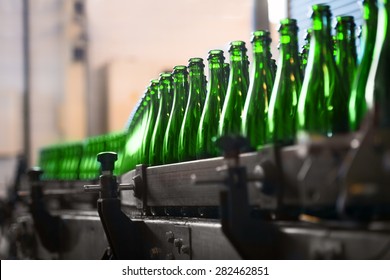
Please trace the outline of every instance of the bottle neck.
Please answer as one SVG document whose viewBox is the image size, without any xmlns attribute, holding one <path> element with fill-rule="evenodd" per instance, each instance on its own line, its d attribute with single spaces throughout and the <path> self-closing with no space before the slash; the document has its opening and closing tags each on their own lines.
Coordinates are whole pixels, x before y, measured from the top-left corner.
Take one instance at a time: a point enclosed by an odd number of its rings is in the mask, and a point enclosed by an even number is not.
<svg viewBox="0 0 390 280">
<path fill-rule="evenodd" d="M 321 46 L 328 49 L 330 54 L 332 49 L 331 26 L 330 14 L 328 12 L 324 11 L 322 12 L 318 12 L 313 15 L 313 25 L 310 42 L 311 40 L 311 42 L 310 48 L 315 48 L 316 45 Z"/>
<path fill-rule="evenodd" d="M 374 47 L 377 30 L 378 11 L 377 0 L 367 0 L 369 1 L 364 1 L 363 6 L 363 13 L 364 23 L 362 29 L 362 38 L 360 46 L 359 57 L 359 61 L 361 61 L 365 51 L 368 48 L 372 49 Z"/>
<path fill-rule="evenodd" d="M 160 100 L 160 106 L 161 106 L 165 107 L 163 103 L 170 100 L 172 98 L 171 94 L 172 86 L 172 80 L 171 76 L 167 77 L 162 77 L 160 80 L 158 88 L 158 96 Z"/>
<path fill-rule="evenodd" d="M 222 89 L 224 73 L 224 61 L 223 57 L 214 57 L 210 59 L 209 60 L 209 73 L 210 81 L 208 84 L 208 93 L 212 94 L 216 94 L 218 92 L 217 91 L 213 89 Z"/>
<path fill-rule="evenodd" d="M 241 74 L 244 79 L 247 79 L 248 71 L 248 65 L 249 65 L 246 54 L 246 51 L 241 49 L 233 49 L 230 53 L 230 66 L 231 64 L 230 71 L 230 79 L 237 80 L 239 80 L 237 76 L 241 76 Z"/>
<path fill-rule="evenodd" d="M 288 26 L 286 29 L 282 29 L 280 33 L 280 54 L 282 63 L 286 61 L 290 61 L 292 59 L 297 62 L 298 62 L 298 50 L 297 31 L 297 27 L 292 27 L 288 28 Z"/>
<path fill-rule="evenodd" d="M 174 94 L 173 99 L 174 105 L 175 107 L 180 106 L 182 106 L 182 101 L 188 93 L 188 73 L 183 71 L 173 75 L 174 77 L 173 86 Z"/>
<path fill-rule="evenodd" d="M 192 67 L 191 67 L 189 71 L 189 92 L 190 96 L 188 96 L 192 99 L 197 98 L 197 96 L 201 94 L 202 90 L 202 89 L 205 84 L 204 68 L 203 65 L 197 65 Z"/>
<path fill-rule="evenodd" d="M 353 20 L 343 21 L 343 20 L 338 22 L 337 26 L 336 43 L 336 60 L 337 64 L 342 63 L 343 57 L 346 57 L 348 62 L 351 58 L 356 59 L 355 35 L 355 25 Z"/>
</svg>

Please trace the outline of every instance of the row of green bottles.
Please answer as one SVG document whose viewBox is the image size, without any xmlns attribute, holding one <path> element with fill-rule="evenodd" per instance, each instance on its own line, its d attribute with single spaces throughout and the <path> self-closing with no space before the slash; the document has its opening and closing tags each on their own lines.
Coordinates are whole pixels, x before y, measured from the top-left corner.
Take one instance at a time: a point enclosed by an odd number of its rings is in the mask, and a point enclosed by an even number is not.
<svg viewBox="0 0 390 280">
<path fill-rule="evenodd" d="M 83 179 L 96 178 L 98 171 L 95 158 L 97 153 L 118 148 L 121 153 L 117 164 L 118 174 L 122 174 L 140 163 L 156 165 L 216 156 L 215 139 L 222 136 L 240 134 L 247 137 L 252 148 L 256 149 L 268 143 L 292 144 L 297 136 L 320 135 L 327 137 L 357 129 L 367 109 L 375 109 L 378 124 L 385 127 L 390 121 L 386 108 L 388 102 L 385 76 L 388 65 L 388 2 L 384 0 L 379 1 L 378 10 L 375 0 L 363 1 L 365 22 L 360 55 L 357 61 L 353 18 L 348 16 L 337 16 L 335 44 L 331 35 L 331 14 L 329 6 L 321 4 L 313 6 L 312 20 L 313 24 L 302 53 L 298 53 L 297 32 L 297 22 L 292 19 L 281 20 L 280 30 L 280 54 L 277 68 L 271 55 L 269 32 L 260 30 L 252 34 L 253 65 L 250 73 L 246 45 L 241 41 L 233 41 L 230 46 L 230 64 L 224 62 L 223 50 L 211 50 L 208 57 L 209 83 L 205 79 L 203 59 L 191 58 L 188 66 L 176 66 L 172 73 L 163 73 L 158 80 L 153 80 L 129 118 L 126 134 L 118 138 L 118 146 L 103 143 L 99 137 L 87 139 L 83 147 L 83 155 L 80 165 L 79 177 Z M 373 32 L 367 32 L 378 29 L 377 35 Z M 372 42 L 376 38 L 375 49 Z"/>
</svg>

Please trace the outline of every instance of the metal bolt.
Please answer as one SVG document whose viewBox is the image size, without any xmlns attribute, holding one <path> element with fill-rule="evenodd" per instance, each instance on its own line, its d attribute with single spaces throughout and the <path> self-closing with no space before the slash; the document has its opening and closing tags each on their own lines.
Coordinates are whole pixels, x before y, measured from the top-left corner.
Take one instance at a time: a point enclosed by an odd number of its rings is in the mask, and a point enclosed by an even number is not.
<svg viewBox="0 0 390 280">
<path fill-rule="evenodd" d="M 182 239 L 178 238 L 175 238 L 174 241 L 174 246 L 180 249 L 181 248 L 183 244 Z"/>
<path fill-rule="evenodd" d="M 168 242 L 173 243 L 174 239 L 174 235 L 172 231 L 168 231 L 167 233 L 166 231 L 166 239 Z"/>
<path fill-rule="evenodd" d="M 83 188 L 84 188 L 84 192 L 95 193 L 100 192 L 102 189 L 100 185 L 84 185 Z"/>
<path fill-rule="evenodd" d="M 182 245 L 181 249 L 181 253 L 189 255 L 190 253 L 190 247 L 187 245 Z"/>
</svg>

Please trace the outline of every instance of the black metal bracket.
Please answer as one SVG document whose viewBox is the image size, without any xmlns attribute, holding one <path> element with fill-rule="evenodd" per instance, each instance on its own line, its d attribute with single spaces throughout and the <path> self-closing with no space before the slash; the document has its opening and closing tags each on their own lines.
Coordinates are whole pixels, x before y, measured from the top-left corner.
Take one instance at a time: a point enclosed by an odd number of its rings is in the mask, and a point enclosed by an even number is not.
<svg viewBox="0 0 390 280">
<path fill-rule="evenodd" d="M 225 160 L 228 162 L 227 175 L 225 182 L 226 190 L 222 191 L 220 195 L 221 206 L 221 222 L 223 232 L 244 259 L 274 259 L 279 258 L 278 248 L 281 248 L 282 234 L 274 225 L 263 220 L 255 220 L 250 215 L 250 209 L 248 197 L 247 182 L 247 173 L 245 167 L 240 166 L 239 161 L 239 154 L 246 142 L 242 137 L 224 137 L 220 139 L 219 144 L 224 151 Z"/>
<path fill-rule="evenodd" d="M 146 254 L 144 253 L 143 244 L 140 232 L 141 222 L 133 222 L 121 209 L 121 202 L 119 198 L 119 191 L 124 190 L 135 190 L 135 185 L 118 185 L 116 176 L 113 176 L 114 164 L 117 159 L 117 154 L 112 152 L 106 152 L 98 154 L 97 159 L 101 164 L 102 175 L 100 177 L 100 181 L 99 185 L 90 185 L 84 186 L 84 190 L 88 192 L 99 192 L 100 196 L 97 202 L 97 207 L 101 222 L 105 231 L 112 254 L 115 259 L 146 259 Z"/>
<path fill-rule="evenodd" d="M 31 193 L 30 191 L 31 198 L 30 211 L 34 222 L 34 226 L 37 232 L 42 245 L 50 252 L 60 252 L 67 249 L 69 237 L 68 230 L 63 220 L 59 217 L 50 214 L 44 201 L 44 197 L 40 178 L 44 171 L 36 167 L 29 170 L 28 173 L 29 180 L 31 187 Z"/>
</svg>

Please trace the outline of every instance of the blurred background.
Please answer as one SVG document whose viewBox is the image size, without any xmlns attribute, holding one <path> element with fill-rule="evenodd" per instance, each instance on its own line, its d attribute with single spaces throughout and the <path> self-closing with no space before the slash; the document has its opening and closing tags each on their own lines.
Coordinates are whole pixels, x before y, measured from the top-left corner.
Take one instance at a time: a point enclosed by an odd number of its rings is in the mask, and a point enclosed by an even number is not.
<svg viewBox="0 0 390 280">
<path fill-rule="evenodd" d="M 251 32 L 257 29 L 270 29 L 273 39 L 272 50 L 274 58 L 278 57 L 277 45 L 278 41 L 277 27 L 280 19 L 289 16 L 297 19 L 300 30 L 299 40 L 302 45 L 305 29 L 310 26 L 309 12 L 312 4 L 325 2 L 331 5 L 333 15 L 347 14 L 355 16 L 355 21 L 358 25 L 362 23 L 360 7 L 356 0 L 310 1 L 298 0 L 176 0 L 154 1 L 96 0 L 1 0 L 0 5 L 0 196 L 5 195 L 5 187 L 13 181 L 17 156 L 21 154 L 25 155 L 30 167 L 37 163 L 39 148 L 49 144 L 67 141 L 81 140 L 87 137 L 124 129 L 129 114 L 151 79 L 158 78 L 159 73 L 180 64 L 186 65 L 190 57 L 206 58 L 209 50 L 219 48 L 227 51 L 229 42 L 235 40 L 247 41 L 247 48 L 251 54 L 250 40 Z"/>
</svg>

